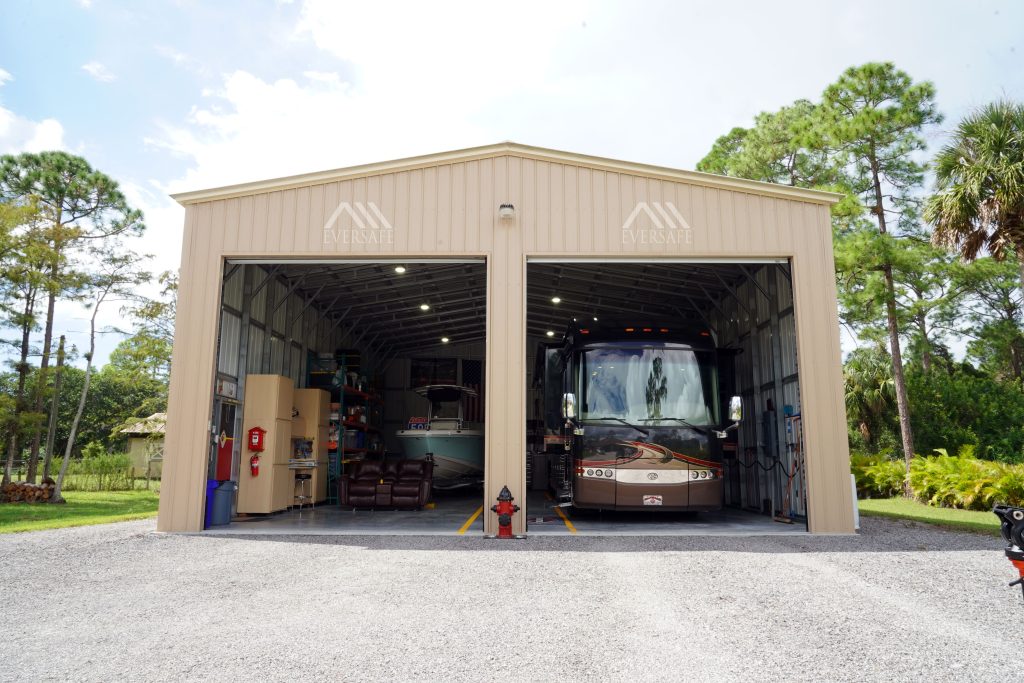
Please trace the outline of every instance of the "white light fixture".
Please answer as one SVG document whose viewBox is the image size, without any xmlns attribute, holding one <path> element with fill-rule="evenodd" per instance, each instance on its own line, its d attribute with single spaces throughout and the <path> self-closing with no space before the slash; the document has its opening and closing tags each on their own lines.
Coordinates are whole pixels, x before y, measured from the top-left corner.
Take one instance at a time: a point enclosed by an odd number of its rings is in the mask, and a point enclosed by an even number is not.
<svg viewBox="0 0 1024 683">
<path fill-rule="evenodd" d="M 554 304 L 558 304 L 561 302 L 561 298 L 557 296 L 555 296 L 551 298 L 551 302 Z"/>
<path fill-rule="evenodd" d="M 450 341 L 448 337 L 442 337 L 441 340 L 442 343 L 447 343 Z"/>
<path fill-rule="evenodd" d="M 394 271 L 399 274 L 401 274 L 406 272 L 406 268 L 403 266 L 399 265 L 394 268 Z"/>
<path fill-rule="evenodd" d="M 546 332 L 546 336 L 551 337 L 553 337 L 555 333 L 553 333 L 555 332 L 550 330 Z"/>
<path fill-rule="evenodd" d="M 594 322 L 598 321 L 598 317 L 594 316 L 593 319 Z"/>
<path fill-rule="evenodd" d="M 426 311 L 430 309 L 430 305 L 425 303 L 420 305 L 420 309 L 423 311 Z"/>
<path fill-rule="evenodd" d="M 499 206 L 498 214 L 501 219 L 505 220 L 514 218 L 515 213 L 515 208 L 513 204 L 509 203 L 504 203 Z"/>
</svg>

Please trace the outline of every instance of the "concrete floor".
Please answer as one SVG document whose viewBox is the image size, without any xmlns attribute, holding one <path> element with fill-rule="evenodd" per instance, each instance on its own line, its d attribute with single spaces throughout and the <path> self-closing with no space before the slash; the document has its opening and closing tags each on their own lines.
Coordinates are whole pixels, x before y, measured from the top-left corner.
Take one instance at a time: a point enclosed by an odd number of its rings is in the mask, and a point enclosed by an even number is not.
<svg viewBox="0 0 1024 683">
<path fill-rule="evenodd" d="M 205 534 L 236 535 L 390 535 L 396 536 L 433 535 L 478 535 L 483 533 L 484 514 L 493 514 L 485 508 L 478 493 L 436 494 L 433 507 L 416 511 L 374 510 L 344 510 L 336 506 L 323 505 L 302 511 L 292 510 L 272 515 L 238 518 L 230 525 L 207 530 Z M 600 512 L 555 508 L 553 501 L 544 492 L 532 491 L 528 496 L 526 508 L 528 535 L 633 536 L 741 536 L 806 534 L 804 524 L 782 524 L 764 516 L 732 509 L 711 513 Z"/>
</svg>

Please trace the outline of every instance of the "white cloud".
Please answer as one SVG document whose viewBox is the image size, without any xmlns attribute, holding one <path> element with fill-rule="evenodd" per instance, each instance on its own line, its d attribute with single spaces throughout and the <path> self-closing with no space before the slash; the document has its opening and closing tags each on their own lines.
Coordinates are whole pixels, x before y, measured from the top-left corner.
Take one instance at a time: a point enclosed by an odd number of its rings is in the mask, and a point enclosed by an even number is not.
<svg viewBox="0 0 1024 683">
<path fill-rule="evenodd" d="M 117 77 L 104 65 L 97 61 L 91 61 L 82 65 L 80 68 L 96 80 L 104 83 L 113 81 Z"/>
<path fill-rule="evenodd" d="M 16 114 L 0 105 L 0 154 L 15 154 L 23 152 L 35 152 L 65 148 L 63 125 L 55 118 L 46 118 L 40 121 L 34 121 Z M 13 75 L 0 68 L 0 87 L 13 79 Z"/>
</svg>

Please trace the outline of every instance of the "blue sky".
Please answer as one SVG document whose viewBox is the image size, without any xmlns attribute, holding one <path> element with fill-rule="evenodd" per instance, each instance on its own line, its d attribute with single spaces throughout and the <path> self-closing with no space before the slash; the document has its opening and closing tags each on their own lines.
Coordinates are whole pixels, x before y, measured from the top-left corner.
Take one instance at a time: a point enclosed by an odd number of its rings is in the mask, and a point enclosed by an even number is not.
<svg viewBox="0 0 1024 683">
<path fill-rule="evenodd" d="M 507 140 L 668 166 L 693 168 L 719 134 L 800 97 L 814 98 L 849 65 L 890 59 L 916 79 L 934 81 L 946 123 L 927 134 L 934 146 L 968 109 L 999 97 L 1024 98 L 1024 2 L 623 2 L 409 3 L 312 0 L 289 2 L 112 2 L 6 0 L 0 28 L 0 154 L 59 147 L 77 153 L 121 182 L 131 200 L 146 212 L 149 230 L 139 249 L 154 254 L 153 271 L 176 268 L 179 259 L 182 212 L 166 195 L 174 192 Z M 76 334 L 85 329 L 85 312 L 70 303 L 62 307 L 59 325 Z M 117 339 L 103 341 L 98 360 L 103 361 Z M 113 309 L 104 321 L 117 322 Z"/>
</svg>

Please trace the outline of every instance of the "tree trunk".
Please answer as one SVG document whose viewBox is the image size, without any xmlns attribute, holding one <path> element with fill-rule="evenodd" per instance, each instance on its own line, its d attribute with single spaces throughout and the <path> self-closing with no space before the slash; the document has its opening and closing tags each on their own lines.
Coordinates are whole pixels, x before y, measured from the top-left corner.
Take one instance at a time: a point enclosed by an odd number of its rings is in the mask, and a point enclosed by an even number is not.
<svg viewBox="0 0 1024 683">
<path fill-rule="evenodd" d="M 48 379 L 48 370 L 53 331 L 57 282 L 59 263 L 59 256 L 52 262 L 48 287 L 48 301 L 41 361 L 39 374 L 35 392 L 34 412 L 41 413 Z M 34 430 L 31 446 L 26 481 L 35 484 L 42 433 L 42 426 L 40 422 Z"/>
<path fill-rule="evenodd" d="M 50 412 L 43 469 L 43 479 L 49 478 L 50 474 L 57 422 L 63 366 L 65 359 L 65 336 L 61 334 L 58 345 L 55 380 Z"/>
<path fill-rule="evenodd" d="M 62 486 L 68 467 L 81 418 L 84 412 L 92 371 L 92 362 L 95 350 L 95 325 L 97 313 L 103 298 L 99 297 L 94 306 L 90 322 L 90 344 L 84 380 L 76 413 L 72 423 L 61 466 L 52 495 L 49 502 L 54 503 L 65 503 L 62 494 Z"/>
<path fill-rule="evenodd" d="M 29 366 L 27 360 L 30 348 L 30 340 L 35 300 L 35 290 L 30 287 L 26 293 L 25 305 L 23 312 L 22 335 L 19 362 L 17 366 L 18 372 L 18 383 L 16 392 L 13 417 L 10 426 L 10 435 L 8 445 L 8 451 L 2 480 L 3 484 L 10 483 L 13 473 L 13 466 L 14 460 L 17 455 L 19 443 L 20 419 L 25 409 L 25 388 Z"/>
<path fill-rule="evenodd" d="M 882 266 L 886 291 L 886 308 L 891 357 L 901 436 L 906 466 L 904 488 L 906 496 L 910 497 L 910 468 L 914 453 L 913 436 L 911 428 L 909 412 L 909 403 L 903 369 L 901 347 L 895 297 L 895 289 L 891 263 L 885 262 Z M 882 235 L 887 234 L 887 227 L 884 206 L 884 196 L 881 185 L 881 174 L 876 156 L 873 148 L 869 158 L 876 204 L 875 209 L 879 230 Z"/>
<path fill-rule="evenodd" d="M 887 322 L 889 338 L 894 382 L 896 394 L 901 436 L 906 466 L 905 493 L 910 496 L 909 480 L 911 462 L 914 456 L 913 438 L 909 414 L 909 403 L 901 354 L 901 348 L 895 302 L 894 285 L 891 266 L 886 265 L 883 270 L 886 288 L 886 300 Z"/>
</svg>

